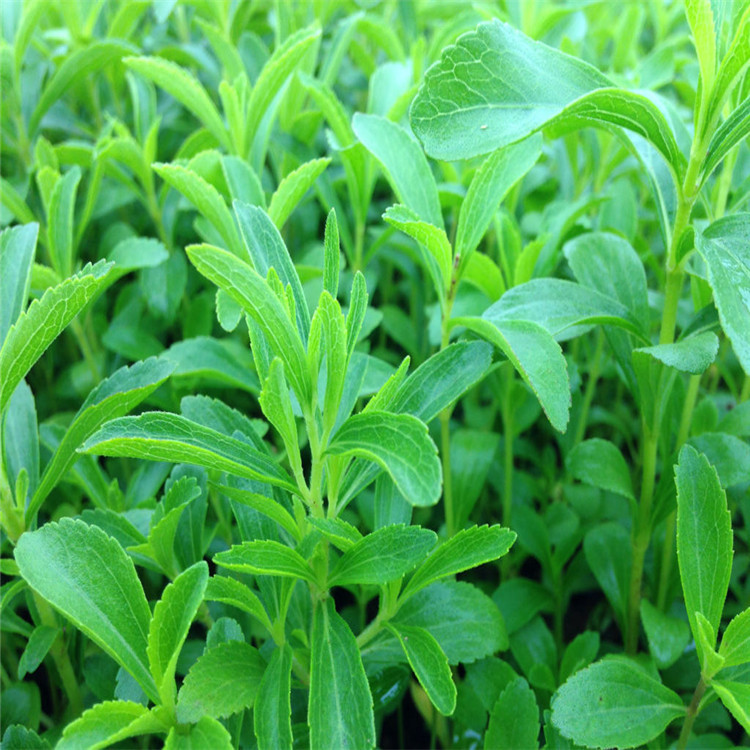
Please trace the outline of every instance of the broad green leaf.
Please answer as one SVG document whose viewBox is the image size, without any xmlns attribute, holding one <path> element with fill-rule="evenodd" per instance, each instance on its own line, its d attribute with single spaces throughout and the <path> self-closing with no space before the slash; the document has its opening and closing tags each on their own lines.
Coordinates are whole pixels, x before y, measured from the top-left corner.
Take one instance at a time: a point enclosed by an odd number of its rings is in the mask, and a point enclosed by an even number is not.
<svg viewBox="0 0 750 750">
<path fill-rule="evenodd" d="M 420 219 L 441 229 L 444 227 L 436 183 L 429 165 L 418 143 L 397 124 L 379 116 L 356 113 L 352 121 L 353 130 L 361 142 L 379 162 L 399 201 L 417 214 Z"/>
<path fill-rule="evenodd" d="M 713 14 L 710 0 L 686 0 L 685 5 L 686 14 L 693 36 L 701 72 L 701 87 L 706 94 L 711 91 L 716 73 L 716 41 Z"/>
<path fill-rule="evenodd" d="M 147 540 L 143 543 L 126 547 L 127 551 L 134 556 L 141 555 L 156 562 L 163 573 L 172 578 L 179 569 L 175 556 L 175 539 L 183 512 L 187 508 L 185 503 L 169 510 L 155 523 L 150 528 Z"/>
<path fill-rule="evenodd" d="M 158 701 L 158 691 L 148 668 L 147 641 L 151 613 L 132 561 L 118 543 L 99 528 L 87 525 L 81 521 L 64 518 L 58 523 L 48 523 L 36 531 L 23 534 L 16 545 L 15 554 L 22 576 L 34 590 L 71 621 L 134 677 L 152 700 Z"/>
<path fill-rule="evenodd" d="M 674 468 L 677 493 L 677 553 L 686 609 L 700 659 L 703 664 L 703 656 L 697 633 L 696 612 L 701 613 L 712 627 L 714 636 L 713 649 L 720 622 L 729 581 L 733 556 L 731 518 L 727 506 L 726 496 L 720 485 L 717 473 L 705 457 L 687 444 L 680 451 L 678 465 Z"/>
<path fill-rule="evenodd" d="M 265 667 L 265 662 L 257 650 L 245 642 L 229 641 L 206 650 L 193 665 L 186 676 L 179 693 L 176 712 L 178 721 L 182 723 L 198 722 L 203 716 L 223 718 L 253 706 L 258 692 Z"/>
<path fill-rule="evenodd" d="M 565 682 L 572 675 L 591 664 L 596 657 L 600 647 L 601 639 L 598 632 L 586 630 L 575 637 L 566 647 L 560 663 L 560 683 Z"/>
<path fill-rule="evenodd" d="M 573 478 L 595 487 L 619 494 L 631 500 L 636 500 L 633 491 L 630 470 L 621 452 L 614 444 L 609 441 L 598 438 L 594 438 L 579 443 L 566 458 L 566 465 L 568 470 Z"/>
<path fill-rule="evenodd" d="M 265 209 L 266 205 L 265 195 L 259 177 L 247 161 L 235 156 L 223 156 L 222 161 L 222 169 L 232 200 L 256 205 Z"/>
<path fill-rule="evenodd" d="M 204 597 L 208 601 L 218 601 L 235 607 L 252 615 L 271 632 L 272 626 L 267 614 L 260 600 L 255 593 L 244 584 L 234 579 L 224 576 L 214 575 L 208 581 Z"/>
<path fill-rule="evenodd" d="M 40 450 L 38 420 L 34 396 L 26 382 L 22 381 L 17 387 L 10 400 L 3 420 L 0 424 L 0 459 L 3 463 L 6 480 L 15 491 L 14 495 L 19 506 L 25 506 L 36 491 L 39 483 Z"/>
<path fill-rule="evenodd" d="M 447 294 L 450 287 L 453 268 L 453 251 L 444 229 L 421 219 L 417 213 L 404 205 L 396 205 L 389 208 L 382 216 L 385 221 L 414 239 L 428 254 L 423 256 L 424 262 L 431 277 L 437 293 L 441 297 Z"/>
<path fill-rule="evenodd" d="M 168 378 L 174 367 L 172 363 L 163 359 L 152 358 L 128 367 L 123 367 L 93 389 L 73 419 L 55 453 L 47 464 L 39 486 L 26 512 L 27 518 L 32 520 L 49 493 L 57 484 L 77 458 L 76 449 L 106 421 L 126 414 L 145 399 Z"/>
<path fill-rule="evenodd" d="M 634 747 L 646 744 L 658 737 L 673 720 L 685 714 L 685 708 L 680 697 L 635 663 L 622 657 L 598 662 L 577 673 L 560 688 L 552 699 L 552 722 L 562 734 L 580 745 L 602 747 Z"/>
<path fill-rule="evenodd" d="M 229 135 L 218 110 L 205 89 L 192 74 L 179 65 L 169 60 L 155 57 L 128 57 L 123 60 L 127 66 L 165 90 L 195 116 L 226 149 L 231 147 Z"/>
<path fill-rule="evenodd" d="M 164 750 L 204 750 L 209 747 L 213 750 L 233 750 L 234 746 L 230 732 L 217 720 L 208 716 L 204 716 L 195 724 L 190 724 L 187 733 L 178 732 L 176 727 L 171 728 L 164 745 Z"/>
<path fill-rule="evenodd" d="M 712 288 L 722 327 L 732 343 L 733 348 L 745 372 L 750 374 L 750 214 L 736 214 L 717 220 L 702 233 L 696 233 L 696 246 L 706 263 L 709 283 Z"/>
<path fill-rule="evenodd" d="M 713 135 L 708 148 L 706 157 L 702 168 L 704 181 L 708 177 L 734 146 L 746 139 L 750 133 L 750 97 L 736 108 L 732 112 L 728 118 L 719 126 Z"/>
<path fill-rule="evenodd" d="M 152 675 L 157 686 L 163 705 L 170 706 L 174 705 L 176 687 L 174 681 L 177 661 L 191 625 L 202 601 L 208 578 L 208 567 L 205 561 L 199 561 L 183 572 L 165 588 L 161 597 L 155 607 L 149 630 L 147 654 Z"/>
<path fill-rule="evenodd" d="M 34 731 L 20 724 L 10 724 L 5 730 L 3 737 L 3 746 L 4 750 L 51 750 L 51 745 L 47 740 L 42 738 Z M 35 5 L 41 5 L 40 2 Z"/>
<path fill-rule="evenodd" d="M 241 239 L 233 218 L 224 200 L 215 187 L 198 174 L 190 169 L 176 164 L 161 164 L 157 163 L 152 166 L 157 174 L 172 187 L 184 195 L 214 227 L 226 244 L 226 249 L 245 262 L 249 258 L 246 248 Z"/>
<path fill-rule="evenodd" d="M 80 448 L 79 452 L 116 457 L 124 457 L 192 464 L 270 483 L 297 492 L 297 487 L 283 470 L 270 458 L 242 441 L 224 435 L 178 415 L 162 412 L 149 412 L 136 417 L 122 417 L 107 423 L 91 436 Z"/>
<path fill-rule="evenodd" d="M 275 521 L 295 539 L 300 541 L 300 530 L 291 514 L 280 504 L 273 499 L 263 495 L 234 487 L 216 484 L 215 488 L 222 494 L 236 502 L 245 505 Z"/>
<path fill-rule="evenodd" d="M 31 135 L 36 131 L 44 115 L 54 103 L 61 99 L 67 89 L 90 74 L 98 71 L 113 62 L 121 60 L 124 56 L 134 51 L 134 47 L 120 40 L 109 39 L 95 42 L 70 54 L 55 72 L 51 79 L 46 83 L 30 117 L 28 131 Z"/>
<path fill-rule="evenodd" d="M 335 209 L 332 208 L 327 216 L 324 233 L 324 288 L 335 300 L 337 296 L 339 283 L 340 267 L 340 251 L 339 232 Z M 2 340 L 1 329 L 0 327 L 0 340 Z"/>
<path fill-rule="evenodd" d="M 545 328 L 537 322 L 522 319 L 494 318 L 488 319 L 496 306 L 492 306 L 485 313 L 483 318 L 473 317 L 460 317 L 452 319 L 452 325 L 462 325 L 498 347 L 506 356 L 537 397 L 547 417 L 554 428 L 563 433 L 567 428 L 571 398 L 566 362 L 559 345 Z"/>
<path fill-rule="evenodd" d="M 338 518 L 318 518 L 310 516 L 306 521 L 319 531 L 335 546 L 343 552 L 346 552 L 363 539 L 362 534 L 352 525 Z"/>
<path fill-rule="evenodd" d="M 414 506 L 432 506 L 439 500 L 442 480 L 442 472 L 436 449 L 423 422 L 409 415 L 374 411 L 350 417 L 334 435 L 327 449 L 328 454 L 346 456 L 357 456 L 376 463 L 389 474 L 404 498 Z"/>
<path fill-rule="evenodd" d="M 374 748 L 376 740 L 372 697 L 355 638 L 345 621 L 337 613 L 332 598 L 318 603 L 313 616 L 310 663 L 310 685 L 308 711 L 311 750 L 327 750 L 331 748 Z"/>
<path fill-rule="evenodd" d="M 48 247 L 53 268 L 63 277 L 69 276 L 73 267 L 74 239 L 74 208 L 77 189 L 81 176 L 81 170 L 75 165 L 56 183 L 50 199 L 48 213 Z"/>
<path fill-rule="evenodd" d="M 500 442 L 500 436 L 496 433 L 479 430 L 461 428 L 452 431 L 450 438 L 450 465 L 452 489 L 455 500 L 454 516 L 456 529 L 463 529 L 483 491 Z"/>
<path fill-rule="evenodd" d="M 61 632 L 59 628 L 46 625 L 38 625 L 33 631 L 22 653 L 18 663 L 18 679 L 23 680 L 27 674 L 33 674 L 45 658 L 51 647 Z"/>
<path fill-rule="evenodd" d="M 459 212 L 455 244 L 456 255 L 461 258 L 461 270 L 465 269 L 468 260 L 478 246 L 487 230 L 494 215 L 507 193 L 536 163 L 541 153 L 542 138 L 537 135 L 513 145 L 500 149 L 489 155 L 473 177 Z"/>
<path fill-rule="evenodd" d="M 519 678 L 512 681 L 501 693 L 491 711 L 484 743 L 485 750 L 513 750 L 517 748 L 532 749 L 538 748 L 539 724 L 539 710 L 534 692 L 523 678 Z"/>
<path fill-rule="evenodd" d="M 500 558 L 507 553 L 516 538 L 516 533 L 498 525 L 488 526 L 484 525 L 461 530 L 454 536 L 437 547 L 415 572 L 401 595 L 402 600 L 442 578 L 454 575 Z"/>
<path fill-rule="evenodd" d="M 746 732 L 750 732 L 750 689 L 750 685 L 740 682 L 721 680 L 713 680 L 711 686 L 715 691 L 724 705 L 742 726 Z"/>
<path fill-rule="evenodd" d="M 291 685 L 292 652 L 288 644 L 274 650 L 270 661 L 264 672 L 258 691 L 253 713 L 255 735 L 257 739 L 259 750 L 291 750 L 293 743 L 290 696 Z"/>
<path fill-rule="evenodd" d="M 491 302 L 497 301 L 505 291 L 507 287 L 500 268 L 489 256 L 474 252 L 469 255 L 468 261 L 464 264 L 459 273 L 460 280 L 474 286 L 484 293 Z"/>
<path fill-rule="evenodd" d="M 307 359 L 299 333 L 290 325 L 286 311 L 263 278 L 252 268 L 227 252 L 208 245 L 199 245 L 186 248 L 188 256 L 199 272 L 226 292 L 241 305 L 265 336 L 274 354 L 280 357 L 284 365 L 284 371 L 301 403 L 309 403 L 311 385 L 307 376 Z"/>
<path fill-rule="evenodd" d="M 665 669 L 671 666 L 683 653 L 690 640 L 690 628 L 684 621 L 662 612 L 645 599 L 642 598 L 640 612 L 642 621 L 649 645 L 649 651 L 659 669 Z"/>
<path fill-rule="evenodd" d="M 578 335 L 588 328 L 578 328 L 597 324 L 619 326 L 647 341 L 646 335 L 637 319 L 622 303 L 593 289 L 563 279 L 539 278 L 509 289 L 500 299 L 486 310 L 482 317 L 492 322 L 515 320 L 531 321 L 543 327 L 553 336 L 562 339 Z"/>
<path fill-rule="evenodd" d="M 268 540 L 262 540 L 233 545 L 230 550 L 218 553 L 213 559 L 216 564 L 233 571 L 262 575 L 273 575 L 297 578 L 316 584 L 315 575 L 303 557 L 295 550 L 279 542 Z"/>
<path fill-rule="evenodd" d="M 106 259 L 116 264 L 113 273 L 119 277 L 135 270 L 155 267 L 168 260 L 169 254 L 164 244 L 154 238 L 140 237 L 130 237 L 118 243 Z"/>
<path fill-rule="evenodd" d="M 62 740 L 55 746 L 61 750 L 97 750 L 136 736 L 146 734 L 167 732 L 169 728 L 142 704 L 128 701 L 118 700 L 99 703 L 86 711 L 77 719 L 64 728 Z"/>
<path fill-rule="evenodd" d="M 690 438 L 688 442 L 700 452 L 705 455 L 716 471 L 722 488 L 729 487 L 747 482 L 750 478 L 750 446 L 748 442 L 733 435 L 714 432 L 705 432 Z"/>
<path fill-rule="evenodd" d="M 457 693 L 448 661 L 434 637 L 423 628 L 389 624 L 385 626 L 395 635 L 401 645 L 411 667 L 434 706 L 442 714 L 446 716 L 451 715 L 455 710 Z"/>
<path fill-rule="evenodd" d="M 8 332 L 0 351 L 0 412 L 4 409 L 16 387 L 47 348 L 62 331 L 108 282 L 112 264 L 101 261 L 93 266 L 87 265 L 81 271 L 54 287 L 47 290 L 41 298 L 33 301 L 27 310 L 21 314 Z"/>
<path fill-rule="evenodd" d="M 621 126 L 649 140 L 678 172 L 684 161 L 667 121 L 656 106 L 644 95 L 612 87 L 612 82 L 591 65 L 533 40 L 507 24 L 495 20 L 478 25 L 476 30 L 460 36 L 455 45 L 444 48 L 440 60 L 427 71 L 424 82 L 412 105 L 410 115 L 412 127 L 431 157 L 449 161 L 468 158 L 490 152 L 518 141 L 547 126 L 558 124 L 573 128 L 584 125 Z"/>
<path fill-rule="evenodd" d="M 586 534 L 583 545 L 585 557 L 589 567 L 610 603 L 621 626 L 624 621 L 626 611 L 631 560 L 629 535 L 625 529 L 614 523 L 606 523 L 594 528 Z"/>
<path fill-rule="evenodd" d="M 303 292 L 298 273 L 281 236 L 268 214 L 256 206 L 245 204 L 234 201 L 234 211 L 246 247 L 249 252 L 255 270 L 262 276 L 267 276 L 270 268 L 274 268 L 284 288 L 290 285 L 294 296 L 297 325 L 301 335 L 303 343 L 306 342 L 310 326 L 310 317 L 306 298 Z"/>
<path fill-rule="evenodd" d="M 279 230 L 283 227 L 292 212 L 315 182 L 331 162 L 331 158 L 319 158 L 305 163 L 287 175 L 281 182 L 271 198 L 268 208 L 268 215 Z"/>
<path fill-rule="evenodd" d="M 724 633 L 718 653 L 724 660 L 724 668 L 750 662 L 750 608 L 747 608 L 731 620 Z"/>
<path fill-rule="evenodd" d="M 31 273 L 39 228 L 38 224 L 33 223 L 5 229 L 0 235 L 0 346 L 14 323 L 25 308 L 30 289 Z"/>
<path fill-rule="evenodd" d="M 695 375 L 701 375 L 714 362 L 720 345 L 717 337 L 713 332 L 705 331 L 670 344 L 663 344 L 637 349 L 636 351 L 646 354 L 672 368 Z"/>
<path fill-rule="evenodd" d="M 407 573 L 423 560 L 434 545 L 437 538 L 434 532 L 417 526 L 393 525 L 378 530 L 366 536 L 351 547 L 340 559 L 329 576 L 328 586 L 360 584 L 383 584 L 401 577 Z"/>
</svg>

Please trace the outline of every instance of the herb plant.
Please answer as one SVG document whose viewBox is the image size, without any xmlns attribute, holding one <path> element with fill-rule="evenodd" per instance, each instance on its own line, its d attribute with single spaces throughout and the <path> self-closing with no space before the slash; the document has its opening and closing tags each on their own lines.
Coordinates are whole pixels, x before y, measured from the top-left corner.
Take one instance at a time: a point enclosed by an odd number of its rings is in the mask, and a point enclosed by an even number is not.
<svg viewBox="0 0 750 750">
<path fill-rule="evenodd" d="M 13 0 L 2 5 L 2 231 L 0 235 L 0 657 L 2 748 L 411 748 L 750 747 L 750 212 L 750 7 L 742 0 L 639 4 L 478 2 L 305 3 L 183 0 L 112 2 Z"/>
</svg>

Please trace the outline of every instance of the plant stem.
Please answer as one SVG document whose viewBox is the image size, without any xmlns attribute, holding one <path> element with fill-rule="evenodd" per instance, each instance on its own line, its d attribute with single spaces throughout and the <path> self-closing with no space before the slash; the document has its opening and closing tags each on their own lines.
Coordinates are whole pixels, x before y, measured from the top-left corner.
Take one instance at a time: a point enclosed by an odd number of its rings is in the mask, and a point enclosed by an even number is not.
<svg viewBox="0 0 750 750">
<path fill-rule="evenodd" d="M 700 702 L 706 689 L 706 685 L 702 676 L 693 695 L 691 702 L 687 710 L 686 717 L 677 744 L 677 750 L 685 750 L 695 719 L 699 711 Z"/>
</svg>

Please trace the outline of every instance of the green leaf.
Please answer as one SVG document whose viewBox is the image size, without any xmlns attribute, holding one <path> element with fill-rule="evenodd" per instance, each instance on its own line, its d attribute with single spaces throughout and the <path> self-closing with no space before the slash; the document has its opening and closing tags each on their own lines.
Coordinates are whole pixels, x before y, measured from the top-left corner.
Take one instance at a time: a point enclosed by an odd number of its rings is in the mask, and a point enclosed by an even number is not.
<svg viewBox="0 0 750 750">
<path fill-rule="evenodd" d="M 383 584 L 399 578 L 407 573 L 424 559 L 437 540 L 435 533 L 417 526 L 406 526 L 398 524 L 380 529 L 363 538 L 351 547 L 340 559 L 329 576 L 328 586 L 360 584 Z"/>
<path fill-rule="evenodd" d="M 670 344 L 663 344 L 637 349 L 636 351 L 646 354 L 672 368 L 695 375 L 699 375 L 706 371 L 714 361 L 718 352 L 719 344 L 718 338 L 714 333 L 706 331 Z"/>
<path fill-rule="evenodd" d="M 708 177 L 734 146 L 746 139 L 750 133 L 750 99 L 745 99 L 715 131 L 710 142 L 702 169 L 704 181 Z"/>
<path fill-rule="evenodd" d="M 44 115 L 54 103 L 62 98 L 67 89 L 90 74 L 98 71 L 113 62 L 118 61 L 128 54 L 134 51 L 133 46 L 120 40 L 109 39 L 91 43 L 87 46 L 74 52 L 68 56 L 45 86 L 29 119 L 28 133 L 33 134 L 37 129 Z"/>
<path fill-rule="evenodd" d="M 615 658 L 598 662 L 578 672 L 561 687 L 552 699 L 552 722 L 562 734 L 580 745 L 602 747 L 633 747 L 645 744 L 658 737 L 673 720 L 685 714 L 685 708 L 679 696 L 663 685 L 637 664 L 625 658 Z"/>
<path fill-rule="evenodd" d="M 247 161 L 235 156 L 222 156 L 222 169 L 232 200 L 256 205 L 262 208 L 266 208 L 265 195 L 259 177 Z"/>
<path fill-rule="evenodd" d="M 324 235 L 324 288 L 335 300 L 337 296 L 339 283 L 340 251 L 339 232 L 335 209 L 331 208 L 326 220 Z M 2 340 L 1 334 L 2 330 L 0 327 L 0 340 Z"/>
<path fill-rule="evenodd" d="M 573 478 L 585 483 L 620 495 L 634 501 L 635 497 L 633 493 L 630 471 L 626 462 L 619 449 L 609 441 L 598 438 L 594 438 L 579 443 L 566 458 L 566 467 Z"/>
<path fill-rule="evenodd" d="M 132 271 L 147 268 L 153 268 L 168 260 L 169 254 L 163 243 L 153 238 L 141 237 L 130 237 L 119 242 L 110 253 L 107 259 L 115 264 L 114 275 L 122 276 Z"/>
<path fill-rule="evenodd" d="M 283 440 L 289 460 L 295 470 L 295 474 L 301 474 L 302 470 L 299 454 L 299 446 L 296 420 L 293 413 L 291 400 L 284 375 L 282 362 L 277 356 L 272 361 L 259 398 L 259 402 L 264 415 L 280 434 Z"/>
<path fill-rule="evenodd" d="M 489 155 L 474 175 L 460 209 L 457 227 L 455 245 L 456 255 L 460 257 L 462 272 L 487 230 L 494 215 L 508 192 L 536 163 L 541 153 L 542 137 L 537 135 L 505 148 L 501 148 Z"/>
<path fill-rule="evenodd" d="M 342 397 L 348 363 L 346 322 L 338 302 L 324 289 L 319 299 L 318 307 L 314 315 L 312 326 L 320 325 L 322 350 L 325 354 L 326 368 L 326 385 L 322 405 L 323 422 L 325 434 L 329 434 L 334 427 Z M 317 366 L 312 366 L 313 375 L 317 376 Z"/>
<path fill-rule="evenodd" d="M 376 463 L 388 473 L 405 499 L 415 506 L 432 506 L 440 499 L 442 472 L 436 449 L 423 422 L 410 415 L 371 411 L 367 413 L 354 415 L 347 420 L 332 438 L 326 452 L 332 455 L 357 456 Z"/>
<path fill-rule="evenodd" d="M 357 271 L 354 276 L 351 289 L 349 310 L 346 318 L 347 334 L 347 357 L 351 358 L 353 352 L 358 340 L 367 309 L 368 296 L 365 278 L 361 271 Z"/>
<path fill-rule="evenodd" d="M 441 298 L 449 291 L 453 269 L 453 251 L 444 229 L 421 219 L 417 213 L 404 205 L 396 205 L 387 209 L 383 216 L 385 221 L 414 239 L 428 254 L 423 256 L 424 263 L 431 277 L 437 293 Z"/>
<path fill-rule="evenodd" d="M 690 629 L 685 622 L 662 612 L 645 599 L 642 598 L 640 612 L 642 621 L 649 645 L 649 651 L 659 669 L 665 669 L 671 666 L 683 653 L 690 640 Z"/>
<path fill-rule="evenodd" d="M 565 432 L 568 423 L 571 398 L 567 367 L 561 348 L 546 329 L 536 322 L 520 319 L 516 320 L 501 318 L 486 319 L 493 311 L 494 305 L 485 312 L 484 318 L 470 317 L 452 318 L 451 325 L 463 325 L 496 346 L 505 354 L 536 396 L 552 426 L 560 432 Z"/>
<path fill-rule="evenodd" d="M 170 584 L 164 590 L 161 598 L 155 607 L 149 630 L 147 654 L 152 675 L 159 691 L 162 704 L 166 706 L 173 706 L 176 689 L 174 680 L 177 661 L 191 625 L 201 603 L 208 579 L 208 567 L 205 561 L 200 561 L 184 571 Z"/>
<path fill-rule="evenodd" d="M 185 678 L 179 693 L 176 712 L 178 721 L 182 723 L 198 722 L 203 716 L 223 718 L 253 706 L 258 692 L 266 664 L 257 649 L 244 642 L 229 641 L 206 650 L 193 665 Z"/>
<path fill-rule="evenodd" d="M 23 577 L 34 590 L 71 621 L 134 677 L 152 700 L 158 701 L 159 696 L 148 666 L 147 651 L 147 636 L 151 619 L 151 613 L 132 561 L 118 543 L 99 528 L 87 525 L 81 521 L 66 518 L 57 523 L 48 523 L 38 530 L 21 535 L 15 550 L 15 557 Z"/>
<path fill-rule="evenodd" d="M 268 209 L 268 215 L 277 228 L 281 229 L 292 212 L 315 182 L 331 162 L 331 158 L 319 158 L 305 163 L 287 175 L 281 182 L 271 198 Z"/>
<path fill-rule="evenodd" d="M 34 629 L 18 662 L 18 679 L 23 680 L 26 675 L 34 673 L 44 659 L 60 633 L 60 629 L 46 625 L 40 625 Z"/>
<path fill-rule="evenodd" d="M 587 667 L 596 657 L 599 650 L 601 641 L 599 633 L 587 629 L 575 637 L 566 647 L 560 663 L 560 683 L 565 682 L 571 676 L 581 669 Z"/>
<path fill-rule="evenodd" d="M 750 445 L 745 441 L 733 435 L 711 432 L 705 432 L 690 438 L 688 443 L 704 454 L 718 474 L 721 486 L 728 487 L 744 483 L 750 480 Z"/>
<path fill-rule="evenodd" d="M 726 496 L 720 485 L 717 473 L 705 457 L 687 444 L 680 451 L 678 465 L 674 468 L 677 493 L 677 553 L 686 609 L 701 663 L 704 659 L 697 632 L 696 612 L 701 613 L 712 627 L 714 635 L 713 649 L 727 592 L 733 557 L 731 519 L 727 506 Z"/>
<path fill-rule="evenodd" d="M 274 651 L 271 660 L 266 668 L 262 678 L 255 703 L 253 714 L 255 735 L 257 739 L 259 750 L 292 750 L 293 738 L 291 723 L 291 706 L 290 701 L 291 685 L 292 651 L 288 645 L 284 645 Z"/>
<path fill-rule="evenodd" d="M 712 680 L 711 685 L 725 706 L 746 731 L 750 732 L 750 692 L 750 685 L 743 683 L 733 681 L 719 680 Z"/>
<path fill-rule="evenodd" d="M 362 535 L 355 527 L 339 518 L 318 518 L 310 516 L 307 520 L 309 524 L 319 531 L 335 546 L 341 551 L 346 552 L 363 539 Z"/>
<path fill-rule="evenodd" d="M 117 700 L 102 702 L 87 710 L 77 719 L 65 727 L 61 741 L 55 746 L 61 750 L 98 750 L 138 735 L 167 732 L 169 728 L 142 704 L 128 701 Z"/>
<path fill-rule="evenodd" d="M 216 601 L 233 606 L 251 615 L 264 625 L 269 632 L 273 629 L 267 614 L 258 596 L 244 584 L 234 579 L 224 576 L 214 575 L 208 581 L 204 597 L 208 601 Z"/>
<path fill-rule="evenodd" d="M 225 485 L 217 484 L 212 484 L 219 492 L 234 501 L 250 508 L 266 516 L 276 522 L 294 538 L 300 541 L 300 530 L 291 514 L 280 504 L 275 500 L 264 495 Z"/>
<path fill-rule="evenodd" d="M 127 66 L 163 89 L 178 101 L 199 120 L 224 147 L 229 149 L 231 145 L 228 132 L 218 110 L 205 89 L 192 74 L 172 61 L 161 58 L 145 57 L 128 57 L 123 60 Z"/>
<path fill-rule="evenodd" d="M 439 228 L 444 227 L 436 183 L 429 165 L 418 143 L 397 124 L 381 117 L 356 113 L 352 121 L 352 127 L 359 140 L 379 162 L 399 201 L 417 214 L 420 219 Z"/>
<path fill-rule="evenodd" d="M 178 415 L 164 412 L 149 412 L 136 417 L 121 417 L 105 424 L 84 443 L 78 452 L 115 457 L 126 457 L 178 463 L 190 463 L 252 479 L 256 479 L 297 492 L 297 487 L 280 467 L 266 455 L 237 439 L 229 437 Z"/>
<path fill-rule="evenodd" d="M 387 629 L 396 636 L 406 656 L 411 667 L 430 700 L 438 711 L 445 716 L 451 715 L 455 710 L 457 693 L 448 661 L 434 637 L 424 628 L 388 624 Z"/>
<path fill-rule="evenodd" d="M 233 545 L 229 550 L 216 554 L 213 559 L 216 564 L 233 571 L 261 575 L 275 575 L 302 579 L 312 583 L 316 583 L 315 575 L 303 557 L 295 550 L 279 542 L 268 540 L 262 540 Z"/>
<path fill-rule="evenodd" d="M 10 397 L 18 384 L 48 347 L 61 332 L 109 281 L 109 274 L 114 265 L 101 261 L 93 266 L 87 265 L 81 271 L 54 287 L 47 290 L 41 298 L 33 301 L 27 310 L 21 314 L 8 332 L 0 351 L 0 412 L 4 409 Z"/>
<path fill-rule="evenodd" d="M 506 554 L 516 539 L 516 533 L 498 525 L 488 526 L 484 525 L 461 530 L 454 536 L 437 547 L 415 572 L 401 595 L 402 601 L 434 582 L 448 576 L 452 576 L 491 561 L 498 559 Z"/>
<path fill-rule="evenodd" d="M 34 223 L 5 229 L 0 235 L 0 347 L 5 339 L 11 327 L 25 308 L 30 289 L 31 275 L 39 229 L 39 224 Z"/>
<path fill-rule="evenodd" d="M 349 627 L 336 611 L 333 600 L 329 598 L 317 604 L 313 618 L 310 664 L 310 686 L 308 710 L 311 750 L 326 750 L 330 748 L 374 748 L 376 740 L 372 698 L 356 641 Z"/>
<path fill-rule="evenodd" d="M 486 732 L 484 746 L 485 750 L 509 750 L 538 748 L 539 725 L 539 710 L 534 692 L 523 678 L 517 678 L 505 687 L 498 698 L 490 713 L 489 725 Z"/>
<path fill-rule="evenodd" d="M 185 248 L 188 256 L 199 272 L 226 292 L 241 305 L 263 333 L 275 355 L 280 357 L 284 365 L 284 371 L 301 403 L 309 403 L 311 386 L 307 375 L 307 359 L 299 332 L 289 325 L 289 318 L 284 308 L 263 278 L 251 267 L 225 251 L 209 245 L 196 245 Z"/>
<path fill-rule="evenodd" d="M 555 124 L 571 128 L 587 125 L 624 127 L 649 140 L 678 172 L 684 161 L 667 121 L 656 106 L 645 96 L 613 87 L 612 82 L 591 65 L 531 39 L 507 24 L 495 20 L 478 25 L 476 30 L 460 36 L 455 45 L 444 48 L 440 60 L 427 71 L 424 82 L 411 107 L 410 118 L 413 129 L 432 158 L 454 161 L 490 152 L 518 141 L 543 128 Z"/>
<path fill-rule="evenodd" d="M 233 750 L 234 746 L 230 732 L 217 720 L 208 716 L 204 716 L 195 724 L 190 725 L 187 733 L 178 732 L 176 726 L 170 730 L 164 745 L 164 750 L 204 750 L 209 747 L 213 750 Z"/>
<path fill-rule="evenodd" d="M 716 41 L 713 14 L 710 0 L 686 0 L 685 5 L 686 14 L 694 40 L 701 73 L 701 88 L 706 94 L 711 91 L 716 73 Z"/>
<path fill-rule="evenodd" d="M 589 567 L 610 603 L 620 624 L 624 623 L 627 602 L 630 570 L 631 565 L 630 538 L 626 530 L 616 523 L 606 523 L 594 528 L 586 534 L 583 545 L 585 557 Z"/>
<path fill-rule="evenodd" d="M 184 195 L 213 226 L 226 244 L 226 248 L 237 257 L 247 261 L 248 255 L 246 248 L 241 239 L 233 218 L 224 200 L 215 187 L 198 174 L 190 169 L 176 164 L 157 164 L 152 165 L 154 170 L 166 183 Z"/>
<path fill-rule="evenodd" d="M 724 633 L 718 653 L 724 660 L 724 668 L 750 662 L 750 608 L 747 608 L 731 620 Z"/>
<path fill-rule="evenodd" d="M 732 343 L 733 348 L 745 372 L 750 375 L 750 213 L 727 216 L 714 222 L 702 233 L 696 233 L 696 246 L 706 263 L 709 283 L 712 288 L 722 327 Z"/>
<path fill-rule="evenodd" d="M 74 208 L 77 188 L 81 178 L 81 170 L 75 165 L 55 185 L 50 199 L 48 213 L 48 247 L 53 268 L 63 277 L 69 276 L 73 267 L 74 239 L 73 225 L 74 221 Z"/>
<path fill-rule="evenodd" d="M 53 456 L 47 464 L 40 483 L 26 512 L 26 517 L 32 520 L 49 493 L 63 477 L 77 458 L 76 449 L 107 420 L 126 414 L 144 400 L 166 380 L 174 368 L 172 363 L 163 359 L 151 358 L 128 367 L 123 367 L 93 389 L 67 429 Z"/>
</svg>

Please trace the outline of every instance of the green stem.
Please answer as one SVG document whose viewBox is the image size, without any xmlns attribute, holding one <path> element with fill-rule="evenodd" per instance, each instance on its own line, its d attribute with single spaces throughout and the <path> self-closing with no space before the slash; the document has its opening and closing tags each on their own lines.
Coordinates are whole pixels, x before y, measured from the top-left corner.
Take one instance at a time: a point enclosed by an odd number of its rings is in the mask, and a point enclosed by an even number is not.
<svg viewBox="0 0 750 750">
<path fill-rule="evenodd" d="M 443 493 L 447 534 L 450 539 L 457 530 L 455 526 L 455 510 L 453 501 L 451 468 L 450 461 L 450 420 L 452 412 L 452 407 L 448 407 L 440 413 L 441 433 L 441 455 L 443 474 Z M 449 324 L 455 299 L 455 294 L 458 283 L 458 272 L 460 259 L 457 255 L 454 260 L 451 283 L 447 293 L 442 318 L 441 341 L 440 351 L 446 349 L 450 342 L 450 328 Z"/>
<path fill-rule="evenodd" d="M 687 710 L 686 717 L 677 744 L 677 750 L 685 750 L 695 719 L 699 712 L 700 706 L 700 702 L 706 690 L 706 685 L 702 676 L 693 695 L 691 702 Z"/>
</svg>

